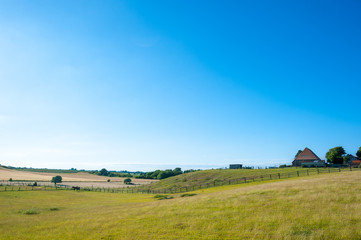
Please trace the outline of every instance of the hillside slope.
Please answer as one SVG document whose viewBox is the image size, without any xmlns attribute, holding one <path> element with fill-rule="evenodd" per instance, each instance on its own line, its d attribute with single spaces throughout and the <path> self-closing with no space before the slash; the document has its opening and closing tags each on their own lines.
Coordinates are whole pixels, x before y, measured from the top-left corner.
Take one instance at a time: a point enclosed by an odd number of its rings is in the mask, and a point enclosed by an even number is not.
<svg viewBox="0 0 361 240">
<path fill-rule="evenodd" d="M 169 189 L 176 189 L 188 187 L 188 188 L 195 187 L 199 188 L 199 184 L 204 187 L 211 186 L 217 186 L 227 184 L 232 184 L 243 181 L 243 178 L 247 178 L 247 181 L 252 181 L 253 177 L 257 180 L 261 180 L 261 175 L 264 180 L 272 178 L 274 179 L 279 177 L 284 178 L 289 177 L 296 176 L 298 171 L 300 175 L 305 175 L 307 170 L 307 169 L 297 168 L 280 168 L 276 169 L 218 169 L 197 171 L 171 177 L 162 180 L 146 186 L 142 186 L 141 189 L 157 190 L 161 191 Z M 317 169 L 308 169 L 309 173 L 316 173 Z M 318 171 L 327 171 L 326 169 L 322 169 Z M 333 172 L 337 169 L 332 169 Z"/>
</svg>

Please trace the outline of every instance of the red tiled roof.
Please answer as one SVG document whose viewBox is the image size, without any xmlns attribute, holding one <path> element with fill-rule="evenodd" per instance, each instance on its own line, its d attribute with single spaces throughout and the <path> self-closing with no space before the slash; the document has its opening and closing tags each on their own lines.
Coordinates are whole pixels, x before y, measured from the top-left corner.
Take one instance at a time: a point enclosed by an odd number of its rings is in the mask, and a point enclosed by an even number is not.
<svg viewBox="0 0 361 240">
<path fill-rule="evenodd" d="M 320 158 L 308 148 L 307 147 L 294 159 L 297 160 L 320 160 Z"/>
</svg>

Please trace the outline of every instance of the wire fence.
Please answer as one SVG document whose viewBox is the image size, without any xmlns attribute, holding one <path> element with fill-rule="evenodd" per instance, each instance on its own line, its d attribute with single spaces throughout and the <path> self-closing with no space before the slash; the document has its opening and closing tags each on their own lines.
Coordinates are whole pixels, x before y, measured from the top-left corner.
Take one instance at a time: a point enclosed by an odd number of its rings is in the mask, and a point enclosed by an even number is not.
<svg viewBox="0 0 361 240">
<path fill-rule="evenodd" d="M 140 187 L 124 187 L 120 188 L 92 187 L 83 187 L 60 184 L 50 186 L 49 183 L 44 184 L 32 182 L 12 182 L 6 181 L 0 182 L 0 192 L 13 191 L 57 191 L 61 190 L 84 191 L 97 192 L 120 193 L 129 193 L 152 194 L 168 194 L 181 193 L 214 187 L 227 185 L 244 184 L 254 182 L 258 182 L 291 178 L 328 173 L 351 171 L 360 171 L 360 168 L 312 168 L 308 169 L 304 169 L 292 172 L 273 173 L 254 176 L 246 176 L 238 178 L 219 180 L 202 184 L 195 184 L 186 186 L 158 189 L 145 189 L 144 185 Z"/>
</svg>

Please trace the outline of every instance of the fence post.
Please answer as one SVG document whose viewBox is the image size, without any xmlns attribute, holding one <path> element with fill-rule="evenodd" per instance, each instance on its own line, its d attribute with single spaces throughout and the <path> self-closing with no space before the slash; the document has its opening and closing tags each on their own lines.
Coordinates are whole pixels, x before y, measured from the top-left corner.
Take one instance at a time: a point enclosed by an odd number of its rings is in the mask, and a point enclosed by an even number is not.
<svg viewBox="0 0 361 240">
<path fill-rule="evenodd" d="M 278 176 L 280 180 L 280 173 L 278 173 Z"/>
<path fill-rule="evenodd" d="M 270 180 L 272 180 L 272 174 L 270 174 Z"/>
<path fill-rule="evenodd" d="M 319 174 L 319 169 L 317 167 L 317 174 Z"/>
<path fill-rule="evenodd" d="M 350 165 L 350 171 L 352 171 L 352 167 Z"/>
<path fill-rule="evenodd" d="M 307 175 L 309 175 L 309 170 L 307 168 Z"/>
<path fill-rule="evenodd" d="M 330 173 L 330 168 L 328 166 L 328 173 Z"/>
<path fill-rule="evenodd" d="M 290 178 L 290 173 L 288 173 L 288 178 Z"/>
<path fill-rule="evenodd" d="M 299 171 L 297 171 L 297 175 L 299 178 Z"/>
<path fill-rule="evenodd" d="M 341 168 L 339 166 L 339 172 L 341 172 Z"/>
</svg>

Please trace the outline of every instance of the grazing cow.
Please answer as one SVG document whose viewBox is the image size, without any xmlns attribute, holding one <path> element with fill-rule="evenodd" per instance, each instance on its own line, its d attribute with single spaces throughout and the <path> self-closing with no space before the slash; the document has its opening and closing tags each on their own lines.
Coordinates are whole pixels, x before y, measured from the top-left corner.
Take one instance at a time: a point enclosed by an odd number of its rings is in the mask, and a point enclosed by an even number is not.
<svg viewBox="0 0 361 240">
<path fill-rule="evenodd" d="M 72 189 L 75 190 L 80 190 L 80 187 L 78 186 L 72 186 Z"/>
</svg>

